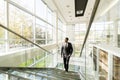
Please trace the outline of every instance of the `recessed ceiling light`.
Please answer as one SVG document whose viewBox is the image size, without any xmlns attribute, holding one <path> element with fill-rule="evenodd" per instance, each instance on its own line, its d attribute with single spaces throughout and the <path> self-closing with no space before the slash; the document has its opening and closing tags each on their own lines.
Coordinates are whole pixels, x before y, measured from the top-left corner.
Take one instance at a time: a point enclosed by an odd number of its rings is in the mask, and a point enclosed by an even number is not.
<svg viewBox="0 0 120 80">
<path fill-rule="evenodd" d="M 68 8 L 71 6 L 69 5 L 65 6 Z"/>
<path fill-rule="evenodd" d="M 68 11 L 68 13 L 71 13 L 71 11 Z"/>
<path fill-rule="evenodd" d="M 83 12 L 83 10 L 79 10 L 75 13 L 78 14 L 82 14 Z"/>
</svg>

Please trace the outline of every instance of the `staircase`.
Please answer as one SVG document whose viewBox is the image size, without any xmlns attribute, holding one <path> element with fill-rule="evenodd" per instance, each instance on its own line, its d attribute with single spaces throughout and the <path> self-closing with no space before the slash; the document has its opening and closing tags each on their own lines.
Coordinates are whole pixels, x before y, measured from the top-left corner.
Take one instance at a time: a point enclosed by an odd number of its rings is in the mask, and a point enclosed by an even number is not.
<svg viewBox="0 0 120 80">
<path fill-rule="evenodd" d="M 81 80 L 79 74 L 76 72 L 71 71 L 67 72 L 64 71 L 59 69 L 53 68 L 0 68 L 0 80 Z"/>
</svg>

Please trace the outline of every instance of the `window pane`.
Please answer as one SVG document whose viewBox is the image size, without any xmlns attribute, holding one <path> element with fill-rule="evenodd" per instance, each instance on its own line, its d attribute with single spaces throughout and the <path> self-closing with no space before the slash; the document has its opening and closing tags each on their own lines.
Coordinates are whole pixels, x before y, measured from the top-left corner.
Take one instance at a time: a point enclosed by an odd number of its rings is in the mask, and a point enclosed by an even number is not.
<svg viewBox="0 0 120 80">
<path fill-rule="evenodd" d="M 42 0 L 36 0 L 36 10 L 35 10 L 37 15 L 44 19 L 46 18 L 46 6 L 43 2 Z"/>
<path fill-rule="evenodd" d="M 52 43 L 53 39 L 53 27 L 49 25 L 48 24 L 47 33 L 47 43 Z"/>
<path fill-rule="evenodd" d="M 104 28 L 104 24 L 100 23 L 102 24 L 98 23 L 100 24 L 95 24 L 95 30 L 97 31 L 101 31 L 102 30 L 103 32 Z"/>
<path fill-rule="evenodd" d="M 62 30 L 63 28 L 63 24 L 59 18 L 58 20 L 58 28 Z"/>
<path fill-rule="evenodd" d="M 4 29 L 0 27 L 0 53 L 4 52 L 5 50 L 5 40 L 4 35 L 5 37 L 4 30 Z"/>
<path fill-rule="evenodd" d="M 80 40 L 80 32 L 75 31 L 75 40 Z"/>
<path fill-rule="evenodd" d="M 80 24 L 80 31 L 86 31 L 86 24 Z"/>
<path fill-rule="evenodd" d="M 37 31 L 35 31 L 36 37 L 36 43 L 41 44 L 45 44 L 46 42 L 45 38 L 46 40 L 46 27 L 45 26 L 46 24 L 42 21 L 38 19 L 36 19 L 36 26 L 35 30 Z"/>
<path fill-rule="evenodd" d="M 9 12 L 10 10 L 9 15 L 9 28 L 11 29 L 17 33 L 21 35 L 30 40 L 33 40 L 33 19 L 31 18 L 34 18 L 30 15 L 15 7 L 11 5 L 9 6 L 10 8 Z M 21 39 L 21 38 L 11 33 L 9 33 L 9 35 L 10 45 L 14 45 L 22 43 L 24 43 Z"/>
<path fill-rule="evenodd" d="M 75 26 L 75 32 L 78 31 L 80 31 L 80 26 L 81 25 L 77 24 Z"/>
<path fill-rule="evenodd" d="M 1 53 L 5 51 L 5 29 L 4 29 L 0 27 L 0 53 L 2 54 L 4 53 Z M 0 24 L 5 25 L 5 4 L 4 0 L 0 0 Z"/>
<path fill-rule="evenodd" d="M 61 30 L 58 30 L 58 41 L 63 41 L 62 38 L 62 34 L 63 34 Z"/>
<path fill-rule="evenodd" d="M 4 0 L 0 0 L 0 24 L 6 25 L 5 24 L 5 4 Z"/>
<path fill-rule="evenodd" d="M 48 22 L 52 24 L 52 11 L 48 8 L 47 16 Z"/>
<path fill-rule="evenodd" d="M 33 19 L 31 18 L 34 18 L 30 15 L 26 13 L 15 7 L 11 5 L 10 6 L 10 10 L 9 14 L 10 12 L 9 19 L 9 28 L 22 35 L 27 38 L 28 38 L 32 39 L 33 35 L 32 34 L 33 30 L 32 32 L 33 23 Z M 12 39 L 12 36 L 11 37 Z"/>
<path fill-rule="evenodd" d="M 27 9 L 32 12 L 34 11 L 34 1 L 36 0 L 12 0 L 12 1 L 21 6 Z"/>
</svg>

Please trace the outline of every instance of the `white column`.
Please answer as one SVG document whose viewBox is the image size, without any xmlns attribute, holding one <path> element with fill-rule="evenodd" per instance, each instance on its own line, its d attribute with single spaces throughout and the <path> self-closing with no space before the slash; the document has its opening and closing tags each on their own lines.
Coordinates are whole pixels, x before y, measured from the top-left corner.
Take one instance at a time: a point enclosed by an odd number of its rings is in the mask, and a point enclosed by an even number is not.
<svg viewBox="0 0 120 80">
<path fill-rule="evenodd" d="M 56 11 L 56 42 L 58 45 L 58 13 Z"/>
<path fill-rule="evenodd" d="M 35 44 L 36 41 L 36 19 L 33 15 L 33 40 Z M 34 2 L 34 14 L 36 14 L 36 0 Z"/>
<path fill-rule="evenodd" d="M 7 52 L 9 48 L 9 37 L 8 39 L 9 35 L 8 37 L 8 32 L 9 31 L 5 30 L 5 42 L 6 40 L 5 45 L 5 51 Z M 6 25 L 9 29 L 9 5 L 7 1 L 6 2 Z"/>
<path fill-rule="evenodd" d="M 110 53 L 108 53 L 108 80 L 112 80 L 113 74 L 113 55 Z"/>
<path fill-rule="evenodd" d="M 114 28 L 113 41 L 113 45 L 117 47 L 118 45 L 118 21 L 115 21 L 114 24 Z"/>
<path fill-rule="evenodd" d="M 45 45 L 48 44 L 48 36 L 47 38 L 48 34 L 48 25 L 49 24 L 45 23 L 46 27 L 45 38 Z M 43 15 L 47 16 L 45 18 L 45 22 L 46 20 L 48 23 L 47 14 L 48 16 L 48 9 L 46 4 L 45 6 L 45 14 Z"/>
<path fill-rule="evenodd" d="M 53 39 L 54 43 L 56 43 L 57 45 L 58 41 L 58 17 L 57 12 L 54 11 L 53 14 L 53 26 L 54 26 L 53 30 L 54 28 L 53 33 L 53 37 L 54 41 Z"/>
</svg>

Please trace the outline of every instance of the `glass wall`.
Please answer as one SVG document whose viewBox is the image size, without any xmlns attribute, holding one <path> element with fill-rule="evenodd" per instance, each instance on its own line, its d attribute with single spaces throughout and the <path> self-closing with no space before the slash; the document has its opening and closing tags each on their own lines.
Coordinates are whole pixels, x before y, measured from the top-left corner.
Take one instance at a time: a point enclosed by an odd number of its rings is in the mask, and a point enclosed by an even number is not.
<svg viewBox="0 0 120 80">
<path fill-rule="evenodd" d="M 53 29 L 54 29 L 51 25 L 47 25 L 47 37 L 46 35 L 47 40 L 46 38 L 47 42 L 46 40 L 47 44 L 48 44 L 52 43 L 53 39 L 53 33 L 54 35 Z"/>
<path fill-rule="evenodd" d="M 33 0 L 29 0 L 29 4 L 27 0 L 10 0 L 12 1 L 18 5 L 28 10 L 32 12 L 34 12 L 34 7 L 35 1 Z M 40 1 L 41 1 L 42 0 L 40 0 Z M 18 3 L 19 3 L 20 4 L 18 4 Z"/>
<path fill-rule="evenodd" d="M 35 31 L 35 35 L 36 43 L 41 44 L 46 44 L 46 23 L 38 19 L 36 19 L 36 24 Z"/>
<path fill-rule="evenodd" d="M 5 1 L 4 0 L 0 0 L 0 23 L 4 25 L 5 25 L 5 13 L 6 15 L 5 6 Z"/>
<path fill-rule="evenodd" d="M 66 28 L 63 24 L 63 23 L 59 18 L 58 21 L 58 42 L 63 42 L 65 37 L 64 35 L 65 33 L 65 28 Z"/>
<path fill-rule="evenodd" d="M 97 22 L 93 23 L 89 34 L 88 41 L 90 43 L 94 43 L 92 42 L 97 43 L 103 43 L 110 44 L 108 43 L 113 42 L 113 33 L 114 31 L 113 26 L 113 22 Z"/>
<path fill-rule="evenodd" d="M 12 5 L 9 5 L 9 28 L 19 34 L 32 41 L 33 39 L 33 16 L 23 11 Z M 22 44 L 27 44 L 23 42 L 25 41 L 21 41 L 20 37 L 17 36 L 12 33 L 9 32 L 9 48 L 21 47 L 19 46 Z"/>
<path fill-rule="evenodd" d="M 43 2 L 42 0 L 34 0 L 36 4 L 35 7 L 35 11 L 37 16 L 41 17 L 42 19 L 46 20 L 47 16 L 47 11 L 46 13 L 47 9 L 46 10 L 47 7 Z"/>
<path fill-rule="evenodd" d="M 119 51 L 120 40 L 120 0 L 107 0 L 109 1 L 104 0 L 100 0 L 100 3 L 98 8 L 93 22 L 89 33 L 88 38 L 86 43 L 85 48 L 90 45 L 90 44 L 99 46 L 103 48 L 105 50 L 109 50 L 110 52 L 109 53 L 101 50 L 99 51 L 100 50 L 96 51 L 99 53 L 98 57 L 99 59 L 97 65 L 98 70 L 99 68 L 98 72 L 94 71 L 93 71 L 96 76 L 97 76 L 98 80 L 119 80 L 119 64 L 118 66 L 119 62 L 119 58 L 118 56 L 120 55 L 116 56 L 112 55 L 113 54 L 117 54 L 117 53 L 112 53 L 111 50 L 112 51 L 111 49 L 116 52 L 117 50 Z M 84 68 L 89 68 L 89 66 L 92 66 L 92 64 L 91 64 L 88 66 L 87 62 L 88 62 L 92 59 L 88 59 L 89 56 L 87 56 L 85 57 L 86 61 L 86 67 Z M 96 58 L 96 57 L 93 53 L 93 57 L 90 58 L 93 58 L 93 62 L 92 60 L 91 63 L 94 63 L 93 65 L 93 70 L 95 66 L 96 65 L 94 65 L 96 62 L 95 63 Z M 89 54 L 88 55 L 92 53 L 92 51 L 90 52 L 89 53 L 87 49 L 86 50 L 86 51 L 85 55 Z M 89 70 L 86 70 L 86 74 L 92 75 L 91 74 L 92 70 L 89 74 Z M 113 49 L 113 46 L 115 46 L 115 49 Z M 88 48 L 90 48 L 89 46 Z M 118 52 L 118 54 L 120 53 Z M 106 47 L 107 46 L 109 47 Z M 108 48 L 110 49 L 107 49 Z"/>
<path fill-rule="evenodd" d="M 57 42 L 56 40 L 58 36 L 58 42 L 62 42 L 65 35 L 65 28 L 63 22 L 59 19 L 58 18 L 58 24 L 56 20 L 58 16 L 56 16 L 56 13 L 51 10 L 43 1 L 44 0 L 29 0 L 29 2 L 25 0 L 9 0 L 11 1 L 5 0 L 0 0 L 0 24 L 1 24 L 20 35 L 28 39 L 33 42 L 37 43 L 39 45 L 45 47 L 43 48 L 48 48 L 49 44 L 53 45 L 52 44 Z M 52 52 L 53 47 L 52 47 L 50 52 L 37 48 L 32 44 L 27 41 L 8 31 L 0 27 L 0 57 L 3 57 L 0 59 L 0 63 L 4 63 L 0 65 L 0 66 L 4 66 L 8 67 L 12 66 L 13 67 L 19 67 L 17 66 L 24 67 L 53 67 L 53 65 L 54 65 L 55 68 L 56 64 L 55 63 L 53 64 L 53 60 L 55 62 L 57 62 L 55 58 L 56 58 L 55 55 L 49 53 Z M 11 57 L 7 56 L 8 55 L 14 55 Z M 42 45 L 48 45 L 47 47 Z M 56 51 L 55 53 L 57 53 L 57 50 Z M 58 34 L 58 35 L 56 34 L 57 32 Z M 5 61 L 5 63 L 2 62 Z M 8 61 L 5 60 L 7 59 Z M 57 49 L 57 47 L 55 48 Z M 5 56 L 3 56 L 4 54 Z M 59 26 L 56 26 L 57 25 Z"/>
<path fill-rule="evenodd" d="M 6 23 L 6 16 L 5 5 L 5 1 L 4 0 L 0 0 L 0 24 L 5 25 Z M 4 52 L 5 50 L 5 30 L 4 29 L 0 27 L 0 53 Z"/>
<path fill-rule="evenodd" d="M 94 43 L 102 43 L 111 45 L 118 46 L 117 39 L 118 33 L 119 35 L 119 31 L 120 29 L 119 29 L 120 11 L 119 13 L 120 7 L 120 1 L 118 0 L 112 2 L 112 0 L 108 1 L 111 3 L 109 4 L 107 4 L 110 8 L 104 6 L 106 4 L 104 0 L 104 2 L 103 6 L 106 8 L 103 9 L 103 12 L 101 8 L 102 8 L 104 7 L 100 7 L 101 5 L 99 7 L 97 11 L 97 13 L 93 23 L 91 27 L 91 32 L 90 30 L 89 39 L 87 40 L 91 40 L 91 38 L 93 38 L 92 41 L 93 39 Z"/>
<path fill-rule="evenodd" d="M 44 45 L 54 43 L 55 40 L 53 41 L 54 36 L 57 36 L 55 35 L 53 35 L 56 30 L 56 27 L 52 24 L 57 21 L 53 21 L 53 13 L 47 5 L 41 0 L 29 0 L 29 4 L 26 0 L 25 1 L 19 0 L 12 0 L 8 2 L 3 0 L 0 0 L 0 24 L 2 24 L 6 26 L 12 30 L 28 39 L 39 44 L 40 45 Z M 11 33 L 4 30 L 5 29 L 0 28 L 0 47 L 1 51 L 5 51 L 5 48 L 7 51 L 14 48 L 21 48 L 25 46 L 23 45 L 28 45 L 30 44 L 21 39 L 17 36 Z M 63 36 L 61 34 L 61 33 L 63 33 L 59 30 L 61 32 L 59 35 Z M 6 43 L 5 40 L 5 39 L 7 39 Z M 8 5 L 5 4 L 9 3 L 8 4 Z"/>
<path fill-rule="evenodd" d="M 79 56 L 80 55 L 80 51 L 82 47 L 84 39 L 86 32 L 86 24 L 76 24 L 75 27 L 75 31 L 74 29 L 75 35 L 75 43 L 74 41 L 75 47 L 75 56 Z"/>
</svg>

